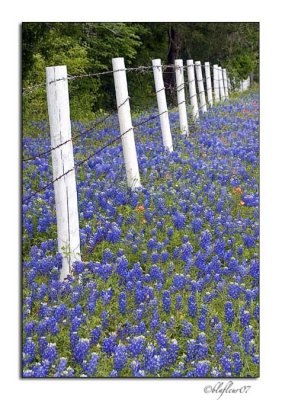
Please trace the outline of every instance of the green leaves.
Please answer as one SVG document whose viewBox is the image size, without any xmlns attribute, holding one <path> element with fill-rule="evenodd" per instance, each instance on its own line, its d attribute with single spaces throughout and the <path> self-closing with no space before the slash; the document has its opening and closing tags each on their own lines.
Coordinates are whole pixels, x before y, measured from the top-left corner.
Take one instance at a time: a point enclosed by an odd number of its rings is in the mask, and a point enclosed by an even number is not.
<svg viewBox="0 0 282 400">
<path fill-rule="evenodd" d="M 92 22 L 82 23 L 29 23 L 23 23 L 22 30 L 22 59 L 23 87 L 45 83 L 45 67 L 52 65 L 67 65 L 69 75 L 77 75 L 112 70 L 112 57 L 124 57 L 126 66 L 151 65 L 152 59 L 160 58 L 164 64 L 171 62 L 168 58 L 171 42 L 169 34 L 173 30 L 177 38 L 177 57 L 184 60 L 191 59 L 220 64 L 228 69 L 231 76 L 233 85 L 244 79 L 253 71 L 255 78 L 258 74 L 259 46 L 259 23 L 121 23 L 96 23 Z M 109 110 L 115 108 L 115 94 L 112 75 L 104 75 L 100 77 L 77 79 L 69 82 L 71 113 L 71 119 L 84 122 L 94 119 L 98 110 Z M 153 74 L 128 73 L 128 82 L 131 99 L 132 111 L 142 111 L 156 105 Z M 41 87 L 23 96 L 23 123 L 24 131 L 32 131 L 35 137 L 34 128 L 30 129 L 31 121 L 48 120 L 45 88 Z M 168 103 L 173 102 L 173 97 L 167 97 Z M 170 74 L 164 77 L 170 82 Z"/>
</svg>

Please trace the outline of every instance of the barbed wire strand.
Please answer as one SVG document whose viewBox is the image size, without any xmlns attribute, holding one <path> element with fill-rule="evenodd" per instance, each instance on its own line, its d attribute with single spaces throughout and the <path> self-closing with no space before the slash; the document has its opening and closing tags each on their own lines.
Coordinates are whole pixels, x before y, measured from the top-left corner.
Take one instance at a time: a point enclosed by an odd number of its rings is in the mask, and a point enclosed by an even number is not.
<svg viewBox="0 0 282 400">
<path fill-rule="evenodd" d="M 69 139 L 63 142 L 58 145 L 47 150 L 37 154 L 34 156 L 27 158 L 23 159 L 22 162 L 29 162 L 46 155 L 56 150 L 66 144 L 72 141 L 74 141 L 78 138 L 92 132 L 96 126 L 97 126 L 103 123 L 113 115 L 111 114 L 110 114 L 104 118 L 96 123 L 94 123 L 94 126 L 90 128 L 92 129 L 87 129 L 73 136 Z M 166 87 L 164 87 L 160 89 L 156 92 L 154 93 L 158 93 L 163 90 L 167 90 L 179 92 L 185 89 L 185 86 L 189 83 L 186 81 L 177 86 L 172 86 L 170 85 Z M 117 111 L 129 100 L 130 100 L 130 96 L 128 96 L 124 101 L 123 103 L 122 103 L 118 106 Z M 178 104 L 179 105 L 183 103 Z"/>
<path fill-rule="evenodd" d="M 182 69 L 185 70 L 189 67 L 185 66 L 181 66 L 172 64 L 167 64 L 169 65 L 163 64 L 165 65 L 157 66 L 146 66 L 130 67 L 122 69 L 105 71 L 92 73 L 88 73 L 77 75 L 72 75 L 68 74 L 66 79 L 65 77 L 56 79 L 49 82 L 48 84 L 52 84 L 59 81 L 69 80 L 73 80 L 82 78 L 91 77 L 96 77 L 104 75 L 113 74 L 117 72 L 125 71 L 130 72 L 134 71 L 137 72 L 149 72 L 154 69 L 157 68 L 162 68 L 162 72 L 165 73 L 172 73 L 172 71 L 168 72 L 165 71 L 170 68 L 174 70 L 178 69 Z M 40 83 L 33 85 L 29 86 L 22 89 L 23 93 L 23 94 L 32 92 L 35 89 L 46 86 L 46 83 Z M 192 64 L 190 65 L 194 65 L 196 64 Z"/>
<path fill-rule="evenodd" d="M 117 72 L 122 71 L 140 71 L 142 72 L 156 68 L 161 68 L 166 69 L 171 68 L 178 69 L 184 69 L 186 66 L 166 65 L 160 66 L 141 66 L 134 68 L 128 68 L 110 71 L 106 71 L 98 73 L 92 74 L 85 74 L 72 76 L 68 75 L 67 79 L 74 79 L 83 77 L 87 77 L 103 75 Z M 71 138 L 64 142 L 46 151 L 37 154 L 37 155 L 21 160 L 24 162 L 35 160 L 37 158 L 50 153 L 71 141 L 73 141 L 82 136 L 92 132 L 96 126 L 104 122 L 113 115 L 110 114 L 104 118 L 100 121 L 94 124 L 94 127 L 78 133 Z M 172 86 L 164 87 L 158 90 L 156 94 L 163 90 L 167 90 L 180 92 L 180 91 L 185 89 L 185 87 L 191 83 L 196 81 L 196 79 L 192 79 L 194 80 L 184 82 L 177 86 Z M 38 84 L 31 87 L 31 86 L 22 90 L 37 88 L 44 86 L 46 84 Z M 117 110 L 125 104 L 130 98 L 129 96 L 118 106 Z M 49 84 L 62 80 L 66 80 L 66 78 L 60 78 L 60 79 L 49 82 Z M 178 106 L 186 102 L 186 99 L 177 105 Z M 189 97 L 190 101 L 192 97 L 197 96 L 197 94 L 194 94 L 194 95 Z M 217 81 L 222 81 L 222 79 L 213 79 Z M 186 69 L 193 65 L 197 64 L 190 64 Z M 199 95 L 206 92 L 202 91 L 199 94 Z M 197 81 L 204 81 L 203 79 Z"/>
<path fill-rule="evenodd" d="M 36 159 L 48 154 L 66 144 L 69 142 L 74 141 L 78 138 L 92 132 L 96 126 L 97 126 L 103 123 L 113 115 L 111 114 L 109 115 L 106 116 L 106 117 L 99 121 L 94 123 L 94 127 L 93 125 L 90 129 L 87 129 L 72 136 L 73 137 L 63 142 L 58 145 L 36 155 L 28 158 L 22 159 L 22 162 L 28 162 Z"/>
<path fill-rule="evenodd" d="M 168 113 L 168 109 L 164 111 L 148 118 L 144 121 L 142 121 L 134 125 L 121 134 L 116 137 L 108 142 L 103 146 L 90 155 L 84 159 L 80 161 L 72 168 L 62 174 L 58 177 L 48 183 L 41 188 L 37 190 L 30 195 L 26 198 L 22 199 L 24 204 L 28 202 L 28 201 L 39 193 L 44 192 L 48 187 L 56 182 L 68 174 L 73 171 L 89 160 L 120 139 L 127 133 L 134 129 L 138 128 L 140 126 L 149 122 L 166 113 Z"/>
<path fill-rule="evenodd" d="M 62 146 L 72 141 L 74 141 L 78 138 L 87 134 L 93 132 L 94 128 L 99 125 L 103 123 L 113 116 L 110 114 L 106 116 L 106 117 L 99 121 L 95 123 L 94 124 L 90 129 L 87 129 L 73 136 L 69 139 L 63 142 L 56 146 L 51 148 L 46 151 L 37 154 L 37 155 L 21 160 L 24 162 L 28 162 L 45 155 L 51 153 L 51 152 L 56 150 Z M 124 101 L 124 102 L 119 105 L 117 109 L 117 111 L 130 99 L 129 95 Z"/>
<path fill-rule="evenodd" d="M 70 80 L 80 79 L 88 77 L 92 78 L 104 75 L 112 74 L 116 72 L 125 71 L 131 72 L 132 71 L 138 71 L 141 73 L 147 72 L 151 72 L 152 69 L 156 68 L 160 68 L 160 66 L 139 66 L 139 67 L 114 70 L 106 71 L 95 73 L 84 74 L 78 75 L 72 75 L 68 74 L 66 78 L 59 78 L 48 83 L 51 84 L 59 81 Z M 46 87 L 46 83 L 40 83 L 42 84 L 37 84 L 26 87 L 22 89 L 23 96 L 32 93 L 39 88 Z M 166 71 L 166 69 L 172 68 L 173 70 L 177 69 L 181 69 L 185 70 L 191 66 L 195 66 L 195 64 L 191 64 L 188 66 L 162 65 L 163 70 L 162 71 L 163 74 L 170 74 L 174 71 Z M 207 80 L 205 78 L 201 80 L 204 82 Z M 218 68 L 212 68 L 216 70 L 221 70 Z M 224 79 L 213 79 L 219 81 Z M 201 66 L 204 68 L 204 65 Z"/>
</svg>

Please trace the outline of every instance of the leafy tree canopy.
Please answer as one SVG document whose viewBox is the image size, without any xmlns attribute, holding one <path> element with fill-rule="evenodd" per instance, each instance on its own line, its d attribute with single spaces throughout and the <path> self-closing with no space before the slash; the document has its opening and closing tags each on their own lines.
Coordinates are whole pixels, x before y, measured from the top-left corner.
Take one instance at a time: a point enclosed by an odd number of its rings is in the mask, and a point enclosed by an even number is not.
<svg viewBox="0 0 282 400">
<path fill-rule="evenodd" d="M 163 63 L 173 63 L 176 58 L 191 59 L 211 62 L 226 67 L 232 76 L 237 79 L 244 79 L 251 73 L 258 78 L 259 46 L 259 23 L 204 23 L 199 23 L 23 23 L 22 30 L 22 67 L 23 87 L 45 82 L 45 67 L 52 65 L 67 65 L 69 75 L 77 75 L 108 70 L 112 69 L 111 58 L 116 57 L 124 57 L 127 66 L 150 65 L 153 58 L 161 58 Z M 71 81 L 69 87 L 70 93 L 72 119 L 89 120 L 98 112 L 107 111 L 115 106 L 115 96 L 112 76 L 106 75 L 100 78 L 79 79 Z M 128 74 L 128 82 L 134 110 L 145 109 L 155 103 L 153 79 L 152 74 Z M 28 122 L 47 118 L 46 95 L 44 88 L 40 88 L 23 97 L 23 109 L 24 125 Z M 173 74 L 168 74 L 165 79 L 174 80 Z"/>
</svg>

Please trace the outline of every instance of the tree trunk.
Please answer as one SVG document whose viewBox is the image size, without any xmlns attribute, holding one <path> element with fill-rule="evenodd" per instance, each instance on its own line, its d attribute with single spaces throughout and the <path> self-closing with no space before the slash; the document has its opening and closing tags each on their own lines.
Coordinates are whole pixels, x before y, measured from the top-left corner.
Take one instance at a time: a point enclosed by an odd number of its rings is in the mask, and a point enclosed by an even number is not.
<svg viewBox="0 0 282 400">
<path fill-rule="evenodd" d="M 169 43 L 169 47 L 167 59 L 167 64 L 170 65 L 174 65 L 174 62 L 178 57 L 180 46 L 180 37 L 178 31 L 172 26 L 171 25 L 168 29 Z M 176 104 L 176 92 L 172 90 L 175 86 L 175 71 L 173 67 L 171 67 L 165 70 L 164 79 L 164 83 L 166 88 L 166 92 L 169 99 L 175 104 Z"/>
<path fill-rule="evenodd" d="M 253 87 L 254 81 L 254 72 L 252 71 L 250 75 L 250 86 Z"/>
</svg>

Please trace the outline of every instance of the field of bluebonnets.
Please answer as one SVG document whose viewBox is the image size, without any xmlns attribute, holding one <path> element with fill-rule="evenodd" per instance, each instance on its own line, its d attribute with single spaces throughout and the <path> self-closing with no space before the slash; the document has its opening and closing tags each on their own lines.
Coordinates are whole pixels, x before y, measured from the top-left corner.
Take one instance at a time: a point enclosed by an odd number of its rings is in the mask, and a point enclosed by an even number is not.
<svg viewBox="0 0 282 400">
<path fill-rule="evenodd" d="M 58 280 L 61 258 L 57 251 L 53 185 L 23 204 L 23 377 L 257 377 L 259 373 L 259 260 L 258 249 L 259 227 L 258 188 L 259 170 L 259 96 L 254 90 L 215 107 L 200 119 L 191 129 L 190 137 L 186 140 L 177 132 L 179 122 L 177 112 L 169 114 L 173 129 L 174 152 L 169 154 L 163 150 L 159 123 L 157 119 L 135 130 L 135 135 L 141 179 L 143 187 L 133 192 L 127 191 L 121 144 L 118 142 L 76 169 L 80 218 L 82 261 L 74 266 L 75 274 L 62 283 Z M 48 155 L 23 164 L 23 200 L 52 179 L 51 157 Z M 76 140 L 74 147 L 76 163 L 119 133 L 117 120 L 114 116 L 106 127 Z M 50 145 L 47 125 L 41 124 L 41 139 L 23 138 L 23 158 L 48 150 Z M 74 126 L 76 131 L 85 129 L 77 122 Z"/>
</svg>

